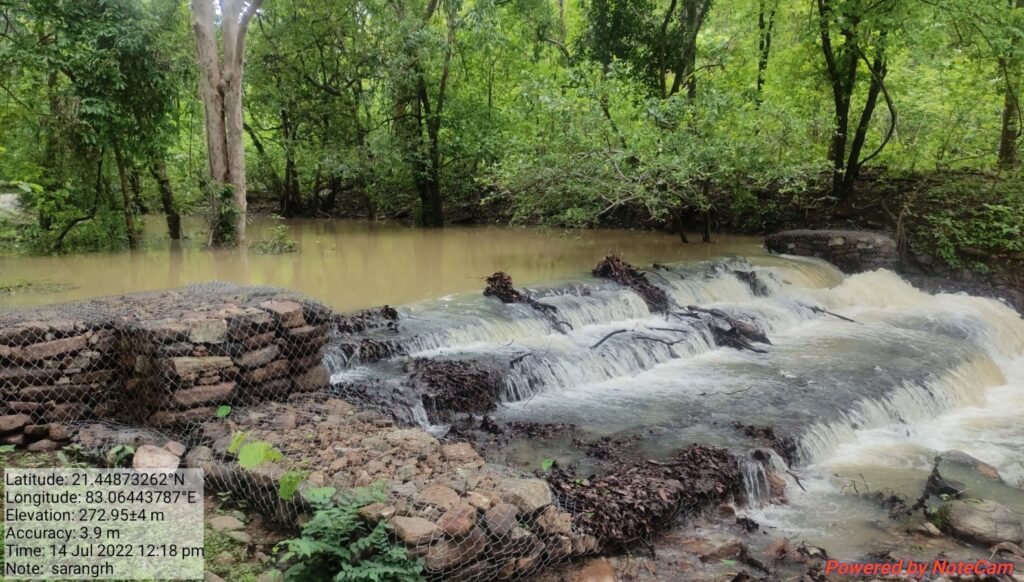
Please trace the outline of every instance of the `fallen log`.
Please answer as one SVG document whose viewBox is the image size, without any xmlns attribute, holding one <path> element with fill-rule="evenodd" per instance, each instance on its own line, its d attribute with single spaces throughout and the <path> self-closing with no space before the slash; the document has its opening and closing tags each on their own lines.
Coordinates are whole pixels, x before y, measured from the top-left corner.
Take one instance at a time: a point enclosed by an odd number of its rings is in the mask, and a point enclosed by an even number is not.
<svg viewBox="0 0 1024 582">
<path fill-rule="evenodd" d="M 651 283 L 647 277 L 617 255 L 611 254 L 601 260 L 591 273 L 595 276 L 601 278 L 610 279 L 621 285 L 628 287 L 641 296 L 647 304 L 650 311 L 654 313 L 667 312 L 671 304 L 670 299 L 664 290 Z"/>
</svg>

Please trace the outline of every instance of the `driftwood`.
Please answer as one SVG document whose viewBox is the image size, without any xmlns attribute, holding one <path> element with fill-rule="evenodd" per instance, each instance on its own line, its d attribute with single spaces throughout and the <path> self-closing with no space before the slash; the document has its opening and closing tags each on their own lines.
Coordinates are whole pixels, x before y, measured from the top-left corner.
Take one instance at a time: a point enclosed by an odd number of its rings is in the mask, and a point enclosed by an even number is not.
<svg viewBox="0 0 1024 582">
<path fill-rule="evenodd" d="M 553 305 L 542 303 L 531 297 L 527 294 L 515 289 L 511 278 L 507 273 L 498 271 L 486 278 L 487 285 L 484 290 L 483 295 L 490 297 L 494 297 L 506 304 L 515 303 L 520 303 L 528 305 L 546 319 L 555 331 L 565 334 L 567 332 L 563 328 L 574 329 L 571 324 L 563 320 L 559 320 L 556 315 L 558 309 Z"/>
<path fill-rule="evenodd" d="M 650 282 L 647 277 L 617 255 L 609 254 L 591 271 L 594 276 L 612 280 L 631 289 L 643 298 L 651 312 L 656 313 L 665 312 L 669 309 L 671 302 L 665 291 Z"/>
</svg>

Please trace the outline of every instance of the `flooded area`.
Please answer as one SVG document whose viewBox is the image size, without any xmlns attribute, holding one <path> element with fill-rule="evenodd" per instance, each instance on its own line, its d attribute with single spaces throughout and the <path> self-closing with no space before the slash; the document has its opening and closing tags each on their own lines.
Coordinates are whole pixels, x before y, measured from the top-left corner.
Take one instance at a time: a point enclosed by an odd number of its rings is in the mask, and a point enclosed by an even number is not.
<svg viewBox="0 0 1024 582">
<path fill-rule="evenodd" d="M 169 243 L 161 218 L 149 217 L 143 251 L 60 256 L 0 256 L 0 290 L 0 306 L 30 306 L 91 297 L 161 289 L 214 280 L 289 288 L 325 302 L 341 312 L 385 304 L 398 305 L 480 288 L 484 277 L 501 269 L 514 275 L 517 285 L 555 281 L 587 273 L 606 253 L 617 252 L 640 265 L 656 262 L 701 260 L 728 255 L 763 254 L 758 237 L 718 237 L 713 244 L 681 244 L 677 236 L 647 231 L 601 230 L 572 230 L 492 226 L 419 229 L 395 224 L 340 220 L 296 220 L 284 222 L 299 246 L 298 252 L 274 255 L 204 248 L 205 236 L 198 218 L 185 221 L 187 239 L 176 249 Z M 266 239 L 277 221 L 256 218 L 249 227 L 250 242 Z"/>
</svg>

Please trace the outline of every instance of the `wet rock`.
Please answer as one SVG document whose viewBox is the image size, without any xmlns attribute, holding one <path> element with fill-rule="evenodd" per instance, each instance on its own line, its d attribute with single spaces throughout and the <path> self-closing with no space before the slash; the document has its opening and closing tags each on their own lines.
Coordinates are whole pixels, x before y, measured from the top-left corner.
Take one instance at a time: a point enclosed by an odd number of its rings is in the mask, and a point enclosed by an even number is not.
<svg viewBox="0 0 1024 582">
<path fill-rule="evenodd" d="M 1002 483 L 1003 479 L 995 467 L 961 451 L 945 451 L 940 456 L 939 466 L 940 472 L 945 470 L 944 465 L 960 465 L 970 468 L 983 477 L 989 480 Z"/>
<path fill-rule="evenodd" d="M 741 555 L 744 551 L 744 545 L 740 542 L 736 540 L 732 540 L 711 548 L 700 556 L 701 561 L 706 562 L 713 562 L 725 559 L 733 559 Z"/>
<path fill-rule="evenodd" d="M 578 571 L 571 576 L 569 582 L 617 582 L 615 570 L 610 561 L 606 558 L 597 558 L 589 561 Z"/>
<path fill-rule="evenodd" d="M 408 545 L 415 546 L 429 543 L 440 534 L 438 528 L 433 522 L 418 517 L 396 516 L 389 519 L 394 529 L 397 536 Z"/>
<path fill-rule="evenodd" d="M 955 537 L 971 542 L 983 544 L 989 546 L 1003 542 L 1024 543 L 1024 525 L 1019 514 L 1004 506 L 993 501 L 955 500 L 943 504 L 938 511 L 945 529 Z"/>
<path fill-rule="evenodd" d="M 924 522 L 915 527 L 914 531 L 930 537 L 934 537 L 937 538 L 942 537 L 942 532 L 935 525 L 930 522 Z"/>
<path fill-rule="evenodd" d="M 479 455 L 469 443 L 455 443 L 441 446 L 441 453 L 443 458 L 447 461 L 461 465 L 482 463 L 483 461 Z"/>
<path fill-rule="evenodd" d="M 459 503 L 443 514 L 437 523 L 439 529 L 454 537 L 461 537 L 469 533 L 476 526 L 477 509 L 467 503 Z"/>
<path fill-rule="evenodd" d="M 429 548 L 423 559 L 424 566 L 427 570 L 438 571 L 446 570 L 468 562 L 477 557 L 487 546 L 487 538 L 479 528 L 473 528 L 466 537 L 460 540 L 453 540 L 443 539 Z"/>
<path fill-rule="evenodd" d="M 151 445 L 143 445 L 136 449 L 133 458 L 133 467 L 137 470 L 160 470 L 171 471 L 175 470 L 179 467 L 180 461 L 179 457 L 161 448 Z"/>
<path fill-rule="evenodd" d="M 240 543 L 249 544 L 252 540 L 251 536 L 247 533 L 243 531 L 230 531 L 226 533 L 227 537 L 228 537 Z"/>
<path fill-rule="evenodd" d="M 553 503 L 553 497 L 550 488 L 545 481 L 538 479 L 505 479 L 499 482 L 498 489 L 503 500 L 513 505 L 521 512 L 529 514 Z"/>
</svg>

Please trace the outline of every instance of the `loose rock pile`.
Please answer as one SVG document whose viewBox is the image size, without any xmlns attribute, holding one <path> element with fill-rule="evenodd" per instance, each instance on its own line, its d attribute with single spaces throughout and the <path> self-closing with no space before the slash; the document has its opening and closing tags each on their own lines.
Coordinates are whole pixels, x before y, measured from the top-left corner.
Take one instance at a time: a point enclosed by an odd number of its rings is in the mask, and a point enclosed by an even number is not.
<svg viewBox="0 0 1024 582">
<path fill-rule="evenodd" d="M 290 470 L 307 470 L 308 478 L 303 487 L 333 486 L 339 491 L 378 484 L 388 493 L 388 502 L 366 506 L 360 514 L 369 521 L 388 520 L 396 537 L 421 559 L 430 578 L 448 580 L 523 579 L 551 561 L 596 552 L 599 540 L 573 530 L 571 515 L 557 507 L 551 489 L 543 479 L 526 478 L 510 469 L 486 464 L 469 443 L 442 443 L 420 428 L 399 428 L 391 420 L 371 411 L 358 411 L 346 401 L 332 398 L 322 402 L 294 398 L 290 403 L 266 403 L 239 411 L 228 420 L 210 420 L 203 427 L 204 436 L 215 444 L 192 449 L 186 457 L 186 464 L 240 490 L 266 514 L 282 514 L 276 484 L 281 474 Z M 284 461 L 242 470 L 227 449 L 233 434 L 243 431 L 249 439 L 268 442 L 282 452 Z"/>
</svg>

